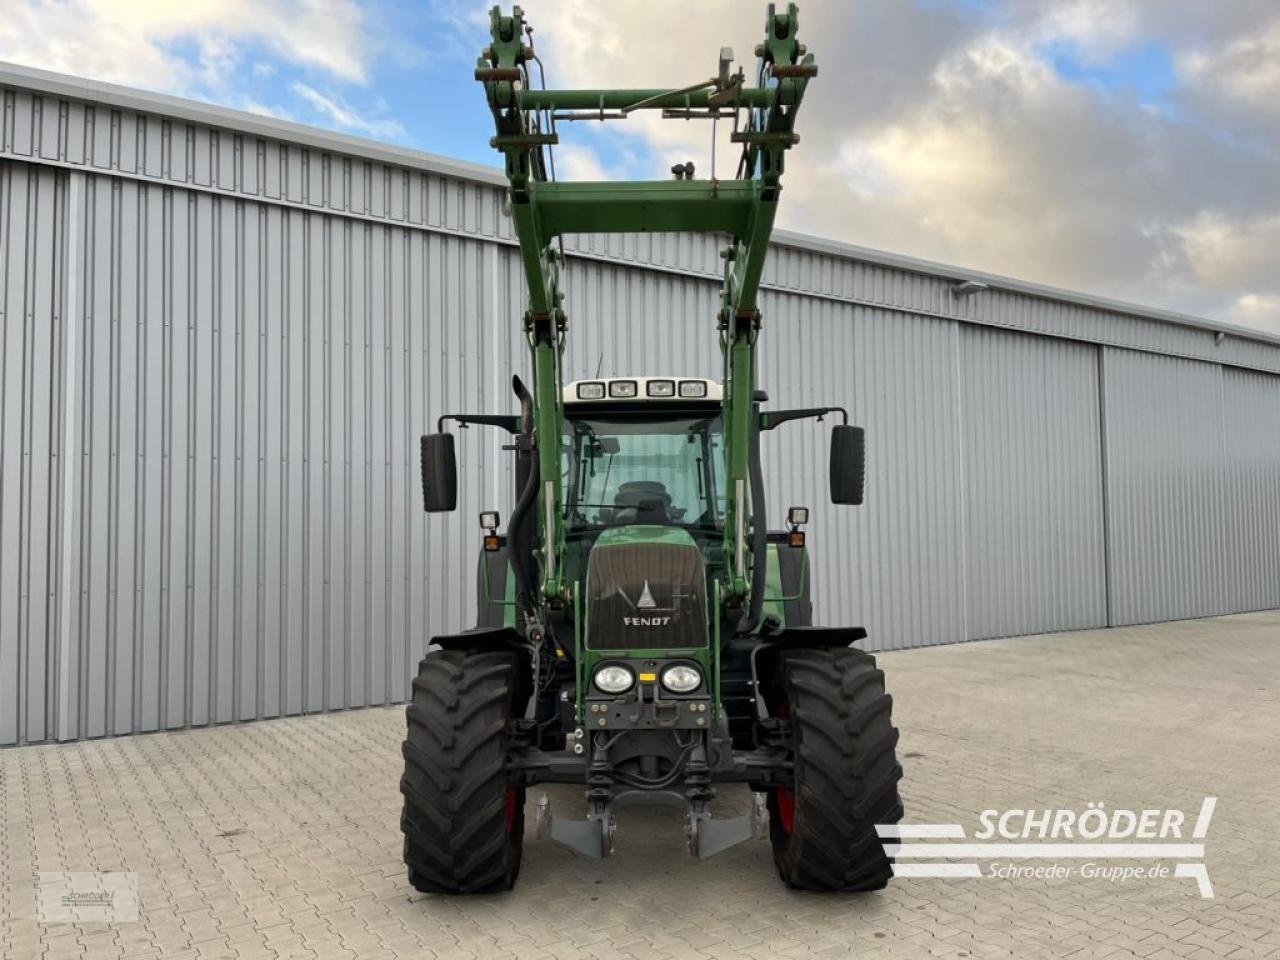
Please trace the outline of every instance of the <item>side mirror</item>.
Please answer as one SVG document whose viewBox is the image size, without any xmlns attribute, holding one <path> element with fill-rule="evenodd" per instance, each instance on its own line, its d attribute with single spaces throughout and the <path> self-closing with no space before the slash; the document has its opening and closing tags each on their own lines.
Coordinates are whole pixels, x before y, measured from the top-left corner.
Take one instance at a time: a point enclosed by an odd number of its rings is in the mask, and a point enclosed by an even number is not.
<svg viewBox="0 0 1280 960">
<path fill-rule="evenodd" d="M 865 433 L 864 428 L 850 425 L 837 425 L 832 429 L 830 459 L 830 494 L 833 504 L 859 505 L 863 503 L 865 464 Z"/>
<path fill-rule="evenodd" d="M 425 511 L 430 512 L 454 511 L 457 503 L 457 473 L 453 435 L 447 432 L 420 436 L 421 473 Z"/>
</svg>

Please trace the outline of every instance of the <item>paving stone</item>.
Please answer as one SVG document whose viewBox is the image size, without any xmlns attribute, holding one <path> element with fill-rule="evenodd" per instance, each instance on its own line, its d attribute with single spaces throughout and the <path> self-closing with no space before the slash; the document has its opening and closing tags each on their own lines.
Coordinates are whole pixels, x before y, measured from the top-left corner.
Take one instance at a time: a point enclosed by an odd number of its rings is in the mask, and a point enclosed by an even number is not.
<svg viewBox="0 0 1280 960">
<path fill-rule="evenodd" d="M 961 823 L 972 837 L 981 810 L 1010 808 L 1180 808 L 1193 820 L 1204 795 L 1220 798 L 1205 845 L 1215 898 L 1202 900 L 1188 878 L 1115 883 L 1104 880 L 897 879 L 883 892 L 857 897 L 799 894 L 779 884 L 767 842 L 748 843 L 705 863 L 687 857 L 677 813 L 664 809 L 623 811 L 616 857 L 594 864 L 546 842 L 527 840 L 520 884 L 512 894 L 471 898 L 421 896 L 408 887 L 400 861 L 399 796 L 403 710 L 386 708 L 81 743 L 0 749 L 0 958 L 172 960 L 385 960 L 477 957 L 486 960 L 664 960 L 877 957 L 1013 958 L 1278 958 L 1280 950 L 1280 766 L 1273 760 L 1280 737 L 1280 612 L 1149 626 L 983 642 L 880 654 L 902 733 L 903 793 L 909 823 Z M 51 870 L 128 870 L 138 875 L 141 920 L 112 926 L 37 923 L 34 914 L 36 876 Z M 547 788 L 560 810 L 581 808 L 581 790 Z M 746 808 L 747 791 L 727 788 L 718 802 L 723 812 Z"/>
</svg>

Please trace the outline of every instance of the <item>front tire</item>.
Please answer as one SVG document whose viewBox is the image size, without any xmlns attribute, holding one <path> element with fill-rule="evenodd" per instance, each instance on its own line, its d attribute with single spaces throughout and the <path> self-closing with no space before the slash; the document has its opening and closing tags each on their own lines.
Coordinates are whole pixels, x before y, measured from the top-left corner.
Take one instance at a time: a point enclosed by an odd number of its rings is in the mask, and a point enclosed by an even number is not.
<svg viewBox="0 0 1280 960">
<path fill-rule="evenodd" d="M 891 697 L 885 692 L 884 675 L 871 655 L 852 647 L 822 650 L 802 649 L 783 653 L 774 696 L 774 712 L 791 718 L 795 765 L 795 791 L 776 788 L 769 793 L 770 836 L 779 875 L 792 888 L 825 891 L 872 891 L 884 888 L 893 873 L 876 831 L 876 824 L 896 824 L 904 813 L 897 786 L 903 772 L 895 757 L 898 732 L 891 722 Z"/>
<path fill-rule="evenodd" d="M 401 825 L 404 836 L 404 857 L 411 885 L 425 893 L 484 893 L 511 890 L 519 874 L 524 828 L 524 789 L 509 782 L 506 769 L 507 721 L 523 709 L 517 654 L 509 651 L 483 652 L 442 651 L 429 652 L 420 663 L 407 715 L 407 736 L 402 748 L 406 766 L 400 786 L 404 799 Z"/>
</svg>

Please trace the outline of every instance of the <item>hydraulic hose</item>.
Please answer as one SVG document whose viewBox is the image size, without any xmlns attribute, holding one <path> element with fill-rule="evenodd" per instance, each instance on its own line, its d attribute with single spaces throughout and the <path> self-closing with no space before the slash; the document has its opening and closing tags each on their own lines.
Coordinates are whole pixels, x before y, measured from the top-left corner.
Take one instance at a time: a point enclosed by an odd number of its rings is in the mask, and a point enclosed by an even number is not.
<svg viewBox="0 0 1280 960">
<path fill-rule="evenodd" d="M 528 389 L 518 375 L 513 375 L 512 380 L 512 387 L 521 405 L 519 440 L 526 443 L 533 434 L 533 399 Z M 530 463 L 533 458 L 532 450 L 519 450 L 516 457 L 515 488 L 517 499 L 523 494 L 526 485 Z"/>
<path fill-rule="evenodd" d="M 763 473 L 760 455 L 759 434 L 757 429 L 752 434 L 749 463 L 749 477 L 752 514 L 752 578 L 748 609 L 736 628 L 739 634 L 748 634 L 754 632 L 760 624 L 767 583 L 767 527 Z"/>
<path fill-rule="evenodd" d="M 538 460 L 531 449 L 517 449 L 516 476 L 519 494 L 510 519 L 508 530 L 511 547 L 511 558 L 519 593 L 530 605 L 536 595 L 536 572 L 533 558 L 534 516 L 532 509 L 537 496 L 539 475 Z M 521 403 L 521 432 L 517 446 L 525 446 L 532 439 L 533 403 L 531 395 L 518 376 L 513 376 L 513 389 Z"/>
</svg>

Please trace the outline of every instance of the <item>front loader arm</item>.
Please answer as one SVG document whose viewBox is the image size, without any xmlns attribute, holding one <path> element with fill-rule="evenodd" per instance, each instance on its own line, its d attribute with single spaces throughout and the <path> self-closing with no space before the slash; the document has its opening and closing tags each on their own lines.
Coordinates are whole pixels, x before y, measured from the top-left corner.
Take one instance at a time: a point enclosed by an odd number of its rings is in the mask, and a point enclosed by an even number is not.
<svg viewBox="0 0 1280 960">
<path fill-rule="evenodd" d="M 809 80 L 818 69 L 797 38 L 798 16 L 794 3 L 782 14 L 769 5 L 764 40 L 757 48 L 756 86 L 746 87 L 742 70 L 730 75 L 731 51 L 722 51 L 718 75 L 704 82 L 674 89 L 616 90 L 533 90 L 529 70 L 536 58 L 520 7 L 505 15 L 496 7 L 491 10 L 491 42 L 477 61 L 475 76 L 484 86 L 497 131 L 490 144 L 504 155 L 511 209 L 529 294 L 524 323 L 534 365 L 534 422 L 540 469 L 542 595 L 556 604 L 569 598 L 560 561 L 564 547 L 560 452 L 563 428 L 562 365 L 567 323 L 560 286 L 560 239 L 565 233 L 694 232 L 723 234 L 729 238 L 718 326 L 722 346 L 727 465 L 725 542 L 727 595 L 741 599 L 753 592 L 747 521 L 755 507 L 758 525 L 763 523 L 763 502 L 752 504 L 750 470 L 754 432 L 755 348 L 761 321 L 756 299 L 775 216 L 786 151 L 798 141 L 792 126 Z M 735 142 L 743 146 L 737 177 L 730 181 L 684 179 L 631 182 L 557 182 L 550 178 L 547 151 L 557 144 L 556 120 L 623 119 L 637 110 L 661 110 L 668 116 L 732 117 Z"/>
</svg>

